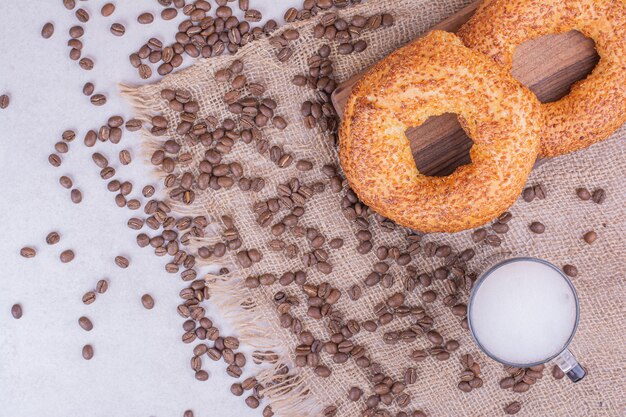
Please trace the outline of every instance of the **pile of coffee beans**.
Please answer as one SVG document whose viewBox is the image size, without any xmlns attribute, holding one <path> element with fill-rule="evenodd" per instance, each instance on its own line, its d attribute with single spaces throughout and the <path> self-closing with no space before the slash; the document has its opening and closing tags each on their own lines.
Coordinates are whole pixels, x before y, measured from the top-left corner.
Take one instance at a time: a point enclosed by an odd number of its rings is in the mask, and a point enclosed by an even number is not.
<svg viewBox="0 0 626 417">
<path fill-rule="evenodd" d="M 474 361 L 473 357 L 469 354 L 466 354 L 461 357 L 461 365 L 463 366 L 463 370 L 460 375 L 460 382 L 458 383 L 458 387 L 462 392 L 468 393 L 475 389 L 479 388 L 483 386 L 483 381 L 480 377 L 480 367 L 479 363 Z"/>
<path fill-rule="evenodd" d="M 514 392 L 521 393 L 528 391 L 531 386 L 535 384 L 537 380 L 542 378 L 545 366 L 542 364 L 527 368 L 520 368 L 509 366 L 505 366 L 504 369 L 509 375 L 501 380 L 500 380 L 499 384 L 502 389 L 510 389 Z"/>
</svg>

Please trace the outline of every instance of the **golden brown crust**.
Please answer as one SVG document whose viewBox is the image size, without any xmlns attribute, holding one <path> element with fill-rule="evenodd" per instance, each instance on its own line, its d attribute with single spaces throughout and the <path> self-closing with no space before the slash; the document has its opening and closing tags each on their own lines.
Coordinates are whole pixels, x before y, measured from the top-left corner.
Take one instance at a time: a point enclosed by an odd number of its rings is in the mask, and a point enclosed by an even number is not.
<svg viewBox="0 0 626 417">
<path fill-rule="evenodd" d="M 401 225 L 426 232 L 453 232 L 482 225 L 507 209 L 518 197 L 536 158 L 538 147 L 538 102 L 531 92 L 515 81 L 508 73 L 485 56 L 465 47 L 454 34 L 434 30 L 426 36 L 396 51 L 373 67 L 354 87 L 347 103 L 339 135 L 340 159 L 350 185 L 360 198 L 373 209 Z M 474 144 L 470 152 L 472 163 L 461 167 L 448 177 L 428 177 L 418 172 L 405 133 L 407 127 L 420 125 L 429 117 L 444 113 L 455 113 L 462 117 Z"/>
<path fill-rule="evenodd" d="M 560 155 L 584 148 L 607 138 L 626 121 L 626 3 L 622 0 L 490 0 L 488 4 L 482 5 L 473 17 L 457 32 L 466 45 L 484 53 L 509 70 L 511 69 L 513 56 L 516 47 L 528 40 L 545 35 L 577 30 L 595 41 L 597 51 L 601 58 L 597 66 L 587 78 L 574 84 L 569 95 L 555 102 L 542 104 L 541 155 L 550 157 Z"/>
</svg>

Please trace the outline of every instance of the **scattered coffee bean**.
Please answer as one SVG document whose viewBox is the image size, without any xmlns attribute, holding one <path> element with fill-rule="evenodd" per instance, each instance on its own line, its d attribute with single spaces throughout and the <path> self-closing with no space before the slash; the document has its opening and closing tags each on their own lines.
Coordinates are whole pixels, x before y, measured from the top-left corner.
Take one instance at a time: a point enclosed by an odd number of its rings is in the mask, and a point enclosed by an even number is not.
<svg viewBox="0 0 626 417">
<path fill-rule="evenodd" d="M 154 17 L 151 13 L 147 12 L 141 14 L 137 17 L 137 21 L 141 24 L 149 24 L 153 22 L 154 21 Z"/>
<path fill-rule="evenodd" d="M 116 256 L 115 259 L 115 264 L 119 267 L 124 269 L 128 267 L 129 265 L 129 261 L 126 257 L 122 256 Z"/>
<path fill-rule="evenodd" d="M 92 291 L 88 291 L 90 292 L 85 293 L 82 298 L 83 303 L 87 305 L 91 304 L 95 301 L 96 297 L 96 293 Z"/>
<path fill-rule="evenodd" d="M 84 70 L 85 70 L 89 71 L 93 69 L 94 65 L 94 63 L 92 59 L 88 58 L 81 58 L 79 61 L 79 66 Z"/>
<path fill-rule="evenodd" d="M 522 193 L 522 198 L 527 202 L 531 202 L 534 200 L 535 196 L 535 192 L 533 188 L 534 187 L 528 187 L 524 189 Z"/>
<path fill-rule="evenodd" d="M 209 378 L 209 373 L 203 370 L 200 370 L 195 373 L 195 378 L 200 381 L 207 381 Z"/>
<path fill-rule="evenodd" d="M 545 199 L 546 197 L 546 191 L 544 186 L 542 185 L 544 184 L 538 184 L 533 187 L 533 190 L 536 198 L 541 199 Z"/>
<path fill-rule="evenodd" d="M 25 258 L 32 258 L 36 256 L 36 251 L 34 248 L 30 247 L 24 247 L 20 249 L 20 255 Z"/>
<path fill-rule="evenodd" d="M 130 152 L 127 150 L 123 150 L 119 152 L 119 160 L 122 165 L 127 165 L 131 163 L 132 162 L 132 158 Z"/>
<path fill-rule="evenodd" d="M 545 229 L 545 227 L 542 223 L 538 222 L 532 222 L 529 227 L 530 231 L 537 234 L 541 234 L 544 233 Z"/>
<path fill-rule="evenodd" d="M 82 200 L 82 194 L 80 190 L 78 189 L 72 189 L 70 193 L 71 201 L 75 204 L 79 204 Z"/>
<path fill-rule="evenodd" d="M 80 22 L 84 23 L 88 22 L 90 17 L 87 11 L 81 8 L 75 12 L 75 15 Z"/>
<path fill-rule="evenodd" d="M 606 199 L 606 194 L 605 190 L 601 189 L 595 189 L 592 195 L 592 200 L 597 204 L 602 204 Z"/>
<path fill-rule="evenodd" d="M 577 188 L 576 191 L 576 193 L 579 198 L 580 199 L 584 201 L 590 200 L 592 197 L 590 192 L 585 188 Z"/>
<path fill-rule="evenodd" d="M 122 36 L 125 34 L 125 26 L 119 23 L 113 23 L 110 28 L 110 32 L 115 36 L 121 37 Z"/>
<path fill-rule="evenodd" d="M 93 83 L 89 82 L 87 82 L 83 87 L 83 94 L 87 96 L 91 96 L 93 94 L 95 87 Z"/>
<path fill-rule="evenodd" d="M 583 236 L 584 241 L 588 244 L 593 244 L 596 240 L 598 236 L 596 232 L 594 231 L 588 231 L 590 232 L 586 232 Z"/>
<path fill-rule="evenodd" d="M 54 31 L 54 26 L 52 23 L 48 22 L 42 27 L 41 34 L 41 35 L 44 39 L 48 39 L 53 35 Z"/>
<path fill-rule="evenodd" d="M 86 360 L 90 360 L 92 359 L 94 355 L 94 351 L 92 346 L 88 344 L 82 347 L 82 357 Z"/>
<path fill-rule="evenodd" d="M 106 3 L 101 9 L 101 15 L 105 17 L 111 16 L 114 13 L 115 9 L 115 5 L 111 3 Z"/>
<path fill-rule="evenodd" d="M 194 417 L 194 414 L 192 410 L 185 410 L 183 416 L 184 417 Z"/>
<path fill-rule="evenodd" d="M 60 259 L 62 263 L 68 263 L 72 261 L 74 259 L 75 255 L 73 251 L 71 250 L 64 250 L 60 255 Z"/>
<path fill-rule="evenodd" d="M 81 316 L 78 321 L 80 327 L 86 331 L 90 331 L 93 329 L 93 325 L 90 319 L 84 316 Z"/>
<path fill-rule="evenodd" d="M 521 409 L 521 403 L 514 401 L 505 406 L 504 410 L 507 415 L 513 415 L 518 413 Z"/>
<path fill-rule="evenodd" d="M 48 158 L 49 163 L 54 167 L 58 167 L 60 166 L 62 162 L 61 157 L 56 154 L 50 154 Z"/>
<path fill-rule="evenodd" d="M 11 313 L 14 319 L 19 319 L 21 318 L 23 314 L 23 310 L 20 304 L 14 304 L 11 309 Z"/>
<path fill-rule="evenodd" d="M 563 272 L 567 275 L 571 277 L 575 277 L 578 275 L 578 271 L 576 267 L 573 265 L 567 264 L 563 266 Z"/>
<path fill-rule="evenodd" d="M 50 232 L 46 237 L 46 243 L 50 245 L 53 245 L 59 242 L 60 240 L 60 235 L 58 232 L 54 231 L 52 232 Z"/>
<path fill-rule="evenodd" d="M 107 97 L 102 94 L 98 93 L 99 94 L 95 94 L 90 97 L 90 101 L 93 105 L 97 106 L 101 106 L 105 104 L 106 104 L 107 99 L 105 98 Z"/>
<path fill-rule="evenodd" d="M 10 102 L 10 99 L 8 95 L 7 94 L 3 94 L 1 95 L 0 96 L 0 109 L 5 109 L 9 106 Z"/>
<path fill-rule="evenodd" d="M 104 294 L 108 289 L 108 287 L 109 285 L 107 280 L 103 279 L 102 279 L 98 281 L 96 285 L 96 292 L 100 294 Z"/>
<path fill-rule="evenodd" d="M 151 309 L 153 308 L 155 304 L 154 300 L 152 296 L 148 294 L 144 294 L 141 298 L 141 300 L 143 307 L 147 309 Z"/>
</svg>

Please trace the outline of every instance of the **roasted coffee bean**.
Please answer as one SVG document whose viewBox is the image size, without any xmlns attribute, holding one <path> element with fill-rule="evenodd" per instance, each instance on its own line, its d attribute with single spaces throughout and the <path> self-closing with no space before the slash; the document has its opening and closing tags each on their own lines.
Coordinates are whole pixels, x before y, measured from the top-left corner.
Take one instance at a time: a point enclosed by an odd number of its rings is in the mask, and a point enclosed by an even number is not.
<svg viewBox="0 0 626 417">
<path fill-rule="evenodd" d="M 96 298 L 96 293 L 92 291 L 89 291 L 83 295 L 82 300 L 84 304 L 88 305 L 94 302 Z"/>
<path fill-rule="evenodd" d="M 56 154 L 50 154 L 48 158 L 49 163 L 54 167 L 58 167 L 61 165 L 62 161 L 61 157 Z"/>
<path fill-rule="evenodd" d="M 514 401 L 505 406 L 504 410 L 507 415 L 513 415 L 518 413 L 521 409 L 521 403 Z"/>
<path fill-rule="evenodd" d="M 1 95 L 0 96 L 0 109 L 5 109 L 9 106 L 10 102 L 10 99 L 8 95 L 7 94 L 3 94 Z"/>
<path fill-rule="evenodd" d="M 106 104 L 107 99 L 105 98 L 107 97 L 102 94 L 95 94 L 90 97 L 90 101 L 93 105 L 97 106 L 101 106 L 105 104 Z"/>
<path fill-rule="evenodd" d="M 41 36 L 45 39 L 48 39 L 53 35 L 54 31 L 54 26 L 52 23 L 48 22 L 43 25 L 41 32 Z"/>
<path fill-rule="evenodd" d="M 534 187 L 528 187 L 524 189 L 522 193 L 522 198 L 525 200 L 523 201 L 529 202 L 533 201 L 535 197 L 535 192 L 533 188 Z"/>
<path fill-rule="evenodd" d="M 34 248 L 28 247 L 24 247 L 20 249 L 20 255 L 25 258 L 32 258 L 36 256 L 36 251 Z"/>
<path fill-rule="evenodd" d="M 84 345 L 82 349 L 82 357 L 86 360 L 90 360 L 93 358 L 94 354 L 94 350 L 92 346 L 88 344 L 86 345 Z"/>
<path fill-rule="evenodd" d="M 192 410 L 185 410 L 183 414 L 183 417 L 194 417 L 194 414 Z"/>
<path fill-rule="evenodd" d="M 254 396 L 250 396 L 245 399 L 245 401 L 246 405 L 251 408 L 254 409 L 255 409 L 258 407 L 260 403 L 257 397 Z"/>
<path fill-rule="evenodd" d="M 75 0 L 63 0 L 63 4 L 66 9 L 71 10 L 75 7 Z"/>
<path fill-rule="evenodd" d="M 590 200 L 592 197 L 591 193 L 585 188 L 578 188 L 577 190 L 576 188 L 576 193 L 579 198 L 580 199 L 584 201 Z"/>
<path fill-rule="evenodd" d="M 205 381 L 209 379 L 209 373 L 203 370 L 200 370 L 195 373 L 195 378 L 200 381 Z"/>
<path fill-rule="evenodd" d="M 46 237 L 46 243 L 50 245 L 53 245 L 59 242 L 60 240 L 60 235 L 58 232 L 54 231 L 52 232 L 50 232 Z"/>
<path fill-rule="evenodd" d="M 570 264 L 567 264 L 563 266 L 563 272 L 567 275 L 571 277 L 575 277 L 578 275 L 578 271 L 576 267 L 575 266 Z"/>
<path fill-rule="evenodd" d="M 102 279 L 98 281 L 96 285 L 96 292 L 100 294 L 104 294 L 108 289 L 108 281 L 104 279 Z"/>
<path fill-rule="evenodd" d="M 598 236 L 596 232 L 594 231 L 588 231 L 590 232 L 586 232 L 583 236 L 583 240 L 588 244 L 592 244 L 596 241 Z"/>
<path fill-rule="evenodd" d="M 111 3 L 106 3 L 101 9 L 101 14 L 102 16 L 107 17 L 113 14 L 115 10 L 115 5 Z"/>
<path fill-rule="evenodd" d="M 472 239 L 475 243 L 479 243 L 483 241 L 484 241 L 487 236 L 487 232 L 484 228 L 480 228 L 475 230 L 472 232 Z"/>
<path fill-rule="evenodd" d="M 129 119 L 125 124 L 126 129 L 129 131 L 136 131 L 142 128 L 142 123 L 140 120 L 136 119 Z"/>
<path fill-rule="evenodd" d="M 82 37 L 84 33 L 84 29 L 80 26 L 74 26 L 70 28 L 69 33 L 70 37 L 74 39 L 76 39 Z"/>
<path fill-rule="evenodd" d="M 87 11 L 81 8 L 75 12 L 75 15 L 80 22 L 84 23 L 88 21 L 90 17 Z"/>
<path fill-rule="evenodd" d="M 491 235 L 486 236 L 485 241 L 488 245 L 495 247 L 499 247 L 501 245 L 502 241 L 500 237 L 496 235 L 493 234 Z"/>
<path fill-rule="evenodd" d="M 93 329 L 93 325 L 90 319 L 84 316 L 81 316 L 78 321 L 80 327 L 86 331 L 90 331 Z"/>
<path fill-rule="evenodd" d="M 545 229 L 545 227 L 542 223 L 538 222 L 532 222 L 529 226 L 530 231 L 537 234 L 540 234 L 544 233 Z"/>
<path fill-rule="evenodd" d="M 124 269 L 128 267 L 130 262 L 129 261 L 126 257 L 122 256 L 116 256 L 115 259 L 115 264 L 119 267 Z"/>
<path fill-rule="evenodd" d="M 551 373 L 554 379 L 560 380 L 560 379 L 564 378 L 565 375 L 563 371 L 556 365 L 555 364 L 552 368 L 552 372 Z"/>
<path fill-rule="evenodd" d="M 530 385 L 522 381 L 523 382 L 517 382 L 513 387 L 513 391 L 518 393 L 522 393 L 528 391 L 530 387 Z"/>
<path fill-rule="evenodd" d="M 11 313 L 14 319 L 19 319 L 21 318 L 23 314 L 23 310 L 20 304 L 14 304 L 11 309 Z"/>
<path fill-rule="evenodd" d="M 141 303 L 144 307 L 144 308 L 148 310 L 152 310 L 154 307 L 154 298 L 149 294 L 145 294 L 141 296 Z"/>
<path fill-rule="evenodd" d="M 79 61 L 79 66 L 84 70 L 92 70 L 94 66 L 94 63 L 92 59 L 88 58 L 81 58 Z"/>
<path fill-rule="evenodd" d="M 153 22 L 154 21 L 154 17 L 151 13 L 147 12 L 141 14 L 137 17 L 137 21 L 141 24 L 149 24 Z"/>
<path fill-rule="evenodd" d="M 119 160 L 122 165 L 127 165 L 131 163 L 132 162 L 132 158 L 130 152 L 127 150 L 123 150 L 119 152 Z"/>
<path fill-rule="evenodd" d="M 502 223 L 498 221 L 499 222 L 496 222 L 491 226 L 493 231 L 499 234 L 503 234 L 508 232 L 509 228 L 509 227 L 506 223 Z"/>
<path fill-rule="evenodd" d="M 595 190 L 594 191 L 592 195 L 592 200 L 597 204 L 602 204 L 606 199 L 606 191 L 600 188 Z"/>
<path fill-rule="evenodd" d="M 504 389 L 508 389 L 512 388 L 515 384 L 515 379 L 512 377 L 507 377 L 500 380 L 499 384 L 500 388 Z"/>
<path fill-rule="evenodd" d="M 93 94 L 95 87 L 93 83 L 89 82 L 85 83 L 82 90 L 84 95 L 89 96 L 90 96 Z"/>
<path fill-rule="evenodd" d="M 422 298 L 424 302 L 430 303 L 435 301 L 437 297 L 437 295 L 434 291 L 430 290 L 422 293 Z"/>
<path fill-rule="evenodd" d="M 76 204 L 79 204 L 82 200 L 82 194 L 80 190 L 78 189 L 72 189 L 70 193 L 71 201 Z"/>
<path fill-rule="evenodd" d="M 60 255 L 60 259 L 62 263 L 68 263 L 72 261 L 74 259 L 75 255 L 73 251 L 71 250 L 64 250 Z"/>
<path fill-rule="evenodd" d="M 164 20 L 170 20 L 174 19 L 178 15 L 178 11 L 174 8 L 166 8 L 161 11 L 161 18 Z"/>
<path fill-rule="evenodd" d="M 544 187 L 543 184 L 538 184 L 533 187 L 533 190 L 536 198 L 541 199 L 545 199 L 546 197 L 546 192 Z"/>
<path fill-rule="evenodd" d="M 110 27 L 110 32 L 115 36 L 121 37 L 125 34 L 125 30 L 126 30 L 125 26 L 120 23 L 113 23 Z"/>
</svg>

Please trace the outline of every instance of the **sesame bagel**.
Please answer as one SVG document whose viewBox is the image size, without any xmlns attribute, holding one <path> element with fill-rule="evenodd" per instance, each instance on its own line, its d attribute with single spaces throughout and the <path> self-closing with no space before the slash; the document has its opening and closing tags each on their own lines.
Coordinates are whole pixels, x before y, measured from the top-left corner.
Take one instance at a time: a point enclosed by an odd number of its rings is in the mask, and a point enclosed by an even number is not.
<svg viewBox="0 0 626 417">
<path fill-rule="evenodd" d="M 508 72 L 484 55 L 464 46 L 456 35 L 442 31 L 434 31 L 396 51 L 375 65 L 354 87 L 347 103 L 339 135 L 340 160 L 351 187 L 362 200 L 374 210 L 403 226 L 426 232 L 454 232 L 482 225 L 505 211 L 518 197 L 536 159 L 538 148 L 539 103 L 531 92 L 514 80 Z M 470 152 L 471 163 L 457 168 L 451 175 L 444 177 L 429 177 L 418 172 L 405 132 L 408 127 L 421 125 L 430 117 L 446 113 L 456 113 L 464 128 L 474 142 Z"/>
<path fill-rule="evenodd" d="M 575 30 L 594 40 L 601 60 L 589 76 L 573 85 L 569 94 L 558 101 L 542 104 L 542 114 L 540 156 L 551 157 L 561 155 L 584 148 L 607 138 L 626 121 L 626 2 L 619 0 L 490 0 L 484 2 L 471 19 L 457 33 L 466 45 L 483 53 L 508 70 L 512 67 L 513 55 L 516 47 L 528 40 L 548 34 L 557 34 Z"/>
</svg>

